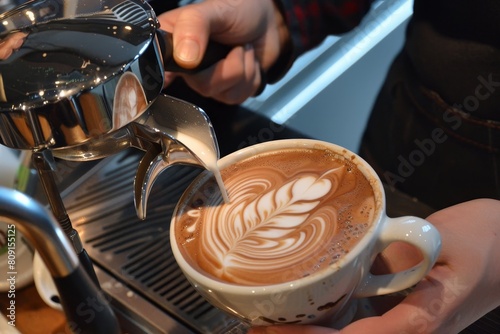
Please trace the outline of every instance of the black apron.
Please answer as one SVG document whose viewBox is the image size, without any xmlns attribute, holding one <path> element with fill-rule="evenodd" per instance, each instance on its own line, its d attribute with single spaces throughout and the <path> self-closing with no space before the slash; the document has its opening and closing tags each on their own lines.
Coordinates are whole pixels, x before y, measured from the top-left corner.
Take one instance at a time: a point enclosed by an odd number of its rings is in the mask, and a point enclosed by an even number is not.
<svg viewBox="0 0 500 334">
<path fill-rule="evenodd" d="M 382 180 L 390 187 L 404 192 L 437 209 L 480 197 L 500 199 L 500 61 L 500 20 L 500 1 L 490 0 L 479 1 L 469 0 L 448 1 L 444 0 L 415 0 L 414 14 L 408 26 L 405 45 L 393 63 L 373 108 L 359 149 L 360 153 L 377 171 Z"/>
</svg>

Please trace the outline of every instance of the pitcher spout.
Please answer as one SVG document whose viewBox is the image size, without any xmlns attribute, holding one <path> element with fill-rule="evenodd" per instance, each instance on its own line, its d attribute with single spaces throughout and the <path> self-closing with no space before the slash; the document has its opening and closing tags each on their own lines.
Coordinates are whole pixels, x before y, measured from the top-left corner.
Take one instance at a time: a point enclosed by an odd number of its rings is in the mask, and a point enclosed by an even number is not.
<svg viewBox="0 0 500 334">
<path fill-rule="evenodd" d="M 160 95 L 150 107 L 147 112 L 129 126 L 136 141 L 133 145 L 147 151 L 139 164 L 134 182 L 134 198 L 137 215 L 141 220 L 146 218 L 148 200 L 153 186 L 159 175 L 168 168 L 176 164 L 182 164 L 198 166 L 205 169 L 212 170 L 217 167 L 217 161 L 220 156 L 218 145 L 213 127 L 206 113 L 200 108 L 184 101 L 165 95 Z"/>
<path fill-rule="evenodd" d="M 162 173 L 164 171 L 175 164 L 182 164 L 198 166 L 204 168 L 204 164 L 194 156 L 189 149 L 174 139 L 168 137 L 163 138 L 161 144 L 152 144 L 150 148 L 146 151 L 139 164 L 134 181 L 134 200 L 136 212 L 139 219 L 145 220 L 147 211 L 147 205 L 151 191 L 155 182 Z"/>
<path fill-rule="evenodd" d="M 71 161 L 88 161 L 107 157 L 128 148 L 136 148 L 146 152 L 139 165 L 134 182 L 134 198 L 137 214 L 140 219 L 145 219 L 149 195 L 154 184 L 160 174 L 174 164 L 184 164 L 197 166 L 212 171 L 217 170 L 217 161 L 220 156 L 218 144 L 213 127 L 207 115 L 201 108 L 189 103 L 167 95 L 160 95 L 155 100 L 135 121 L 128 123 L 118 130 L 78 145 L 53 150 L 53 155 L 58 158 Z"/>
</svg>

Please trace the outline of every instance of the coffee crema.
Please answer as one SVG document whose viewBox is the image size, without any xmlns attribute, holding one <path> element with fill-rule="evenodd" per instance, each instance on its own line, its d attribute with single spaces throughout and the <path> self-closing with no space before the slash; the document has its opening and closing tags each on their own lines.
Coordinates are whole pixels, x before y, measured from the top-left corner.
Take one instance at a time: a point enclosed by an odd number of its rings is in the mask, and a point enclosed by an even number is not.
<svg viewBox="0 0 500 334">
<path fill-rule="evenodd" d="M 220 171 L 231 202 L 225 204 L 214 180 L 207 172 L 183 198 L 174 221 L 178 245 L 185 257 L 198 270 L 223 282 L 248 286 L 273 284 L 287 282 L 312 274 L 328 266 L 333 265 L 348 253 L 373 223 L 376 207 L 374 193 L 370 182 L 352 161 L 328 149 L 322 148 L 300 148 L 264 153 L 238 162 Z"/>
</svg>

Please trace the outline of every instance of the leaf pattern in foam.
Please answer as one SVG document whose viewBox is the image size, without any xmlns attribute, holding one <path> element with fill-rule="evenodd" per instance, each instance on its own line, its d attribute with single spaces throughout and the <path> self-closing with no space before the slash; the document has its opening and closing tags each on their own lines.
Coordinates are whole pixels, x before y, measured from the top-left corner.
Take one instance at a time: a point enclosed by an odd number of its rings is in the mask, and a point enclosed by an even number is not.
<svg viewBox="0 0 500 334">
<path fill-rule="evenodd" d="M 343 166 L 331 170 L 319 176 L 310 174 L 305 174 L 296 179 L 286 183 L 278 189 L 270 190 L 247 203 L 240 202 L 225 208 L 220 213 L 227 224 L 223 231 L 218 230 L 218 249 L 226 248 L 226 254 L 220 254 L 220 261 L 225 263 L 225 266 L 239 266 L 243 264 L 248 264 L 251 258 L 256 257 L 269 258 L 270 255 L 285 254 L 301 249 L 300 245 L 305 237 L 303 234 L 297 234 L 292 238 L 287 237 L 309 218 L 311 213 L 318 205 L 324 196 L 337 190 L 345 170 Z M 327 220 L 320 218 L 315 218 L 310 224 L 328 224 Z M 315 228 L 315 232 L 324 231 L 324 228 Z M 238 194 L 232 194 L 231 198 L 238 198 Z M 241 187 L 239 191 L 244 191 L 245 187 Z M 262 261 L 258 265 L 263 266 Z"/>
</svg>

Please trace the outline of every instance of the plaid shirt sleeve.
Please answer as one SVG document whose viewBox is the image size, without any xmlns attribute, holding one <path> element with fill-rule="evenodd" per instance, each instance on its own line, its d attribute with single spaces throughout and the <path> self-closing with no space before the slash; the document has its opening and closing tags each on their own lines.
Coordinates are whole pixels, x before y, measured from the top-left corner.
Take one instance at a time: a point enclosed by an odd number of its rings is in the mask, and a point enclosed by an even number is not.
<svg viewBox="0 0 500 334">
<path fill-rule="evenodd" d="M 369 10 L 373 0 L 281 0 L 293 41 L 295 57 L 313 48 L 319 44 L 329 35 L 339 34 L 347 32 L 357 26 L 365 15 Z"/>
</svg>

